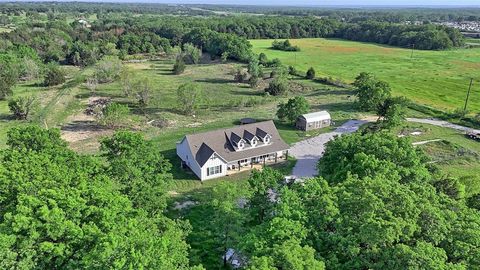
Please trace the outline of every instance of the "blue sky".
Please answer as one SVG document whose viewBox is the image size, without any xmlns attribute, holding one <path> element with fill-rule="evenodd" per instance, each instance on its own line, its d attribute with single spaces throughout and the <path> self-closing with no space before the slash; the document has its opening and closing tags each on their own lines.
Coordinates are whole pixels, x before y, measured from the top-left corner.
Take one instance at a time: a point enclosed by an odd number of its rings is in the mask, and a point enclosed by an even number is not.
<svg viewBox="0 0 480 270">
<path fill-rule="evenodd" d="M 123 2 L 148 2 L 171 3 L 217 4 L 256 5 L 278 5 L 301 6 L 347 6 L 480 6 L 480 0 L 389 0 L 384 1 L 380 0 L 318 0 L 314 1 L 302 0 L 244 0 L 240 1 L 236 0 L 120 0 Z"/>
</svg>

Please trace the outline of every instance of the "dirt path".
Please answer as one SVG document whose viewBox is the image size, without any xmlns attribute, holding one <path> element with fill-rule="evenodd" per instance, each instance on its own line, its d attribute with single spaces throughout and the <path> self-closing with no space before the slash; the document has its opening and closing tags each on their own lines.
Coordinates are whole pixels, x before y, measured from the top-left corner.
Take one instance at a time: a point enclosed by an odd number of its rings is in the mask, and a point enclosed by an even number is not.
<svg viewBox="0 0 480 270">
<path fill-rule="evenodd" d="M 464 132 L 471 132 L 480 133 L 480 130 L 467 127 L 451 123 L 443 120 L 433 119 L 412 118 L 405 119 L 409 122 L 421 123 L 434 125 L 437 126 L 449 128 Z"/>
<path fill-rule="evenodd" d="M 298 161 L 293 169 L 292 176 L 297 178 L 314 177 L 317 173 L 316 166 L 324 151 L 324 145 L 329 141 L 340 135 L 357 131 L 359 127 L 368 122 L 363 120 L 350 120 L 332 132 L 321 134 L 315 137 L 302 141 L 298 142 L 291 147 L 290 152 Z"/>
<path fill-rule="evenodd" d="M 433 139 L 431 140 L 421 141 L 417 142 L 413 142 L 412 145 L 417 146 L 415 145 L 420 145 L 427 144 L 433 142 L 438 142 L 443 140 L 441 139 Z"/>
<path fill-rule="evenodd" d="M 64 140 L 67 141 L 72 149 L 80 151 L 89 151 L 93 149 L 98 149 L 99 145 L 98 138 L 105 136 L 111 135 L 113 132 L 113 130 L 103 127 L 97 124 L 93 115 L 87 115 L 84 110 L 68 117 L 66 121 L 68 123 L 61 127 L 61 135 Z M 84 105 L 90 104 L 97 100 L 102 98 L 100 97 L 91 97 L 87 100 L 83 101 Z"/>
</svg>

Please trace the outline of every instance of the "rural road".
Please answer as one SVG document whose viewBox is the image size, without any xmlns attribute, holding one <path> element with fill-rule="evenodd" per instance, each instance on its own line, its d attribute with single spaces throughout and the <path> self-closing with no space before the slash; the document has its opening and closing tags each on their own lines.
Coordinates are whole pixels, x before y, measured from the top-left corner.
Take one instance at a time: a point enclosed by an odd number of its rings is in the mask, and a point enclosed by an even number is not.
<svg viewBox="0 0 480 270">
<path fill-rule="evenodd" d="M 326 143 L 331 140 L 336 136 L 357 131 L 359 127 L 368 122 L 361 120 L 350 120 L 332 132 L 326 133 L 295 143 L 290 150 L 291 155 L 297 159 L 297 163 L 293 169 L 292 176 L 295 178 L 314 177 L 317 173 L 316 164 L 323 154 L 325 142 Z"/>
</svg>

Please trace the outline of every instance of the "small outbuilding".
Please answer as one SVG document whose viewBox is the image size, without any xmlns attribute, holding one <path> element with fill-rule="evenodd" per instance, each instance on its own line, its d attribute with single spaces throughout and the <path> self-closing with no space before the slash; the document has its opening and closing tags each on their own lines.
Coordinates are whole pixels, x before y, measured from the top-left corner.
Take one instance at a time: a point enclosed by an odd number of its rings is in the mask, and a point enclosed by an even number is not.
<svg viewBox="0 0 480 270">
<path fill-rule="evenodd" d="M 331 118 L 330 114 L 326 111 L 318 111 L 320 112 L 315 112 L 306 114 L 299 116 L 296 122 L 296 128 L 302 130 L 307 131 L 327 127 L 331 125 Z"/>
</svg>

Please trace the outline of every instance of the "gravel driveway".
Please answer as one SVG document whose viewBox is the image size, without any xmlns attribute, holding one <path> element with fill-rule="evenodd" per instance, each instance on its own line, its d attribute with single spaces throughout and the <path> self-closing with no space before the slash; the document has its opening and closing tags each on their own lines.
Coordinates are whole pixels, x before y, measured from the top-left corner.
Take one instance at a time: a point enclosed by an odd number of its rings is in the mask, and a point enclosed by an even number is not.
<svg viewBox="0 0 480 270">
<path fill-rule="evenodd" d="M 480 133 L 480 130 L 467 127 L 451 123 L 443 120 L 433 119 L 410 118 L 409 118 L 405 119 L 410 122 L 429 124 L 437 126 L 455 129 L 459 131 L 466 132 L 471 132 Z"/>
<path fill-rule="evenodd" d="M 368 122 L 361 120 L 350 120 L 332 132 L 321 134 L 315 137 L 298 142 L 292 146 L 289 152 L 298 160 L 293 170 L 292 175 L 293 177 L 297 178 L 314 177 L 317 173 L 316 164 L 323 154 L 325 142 L 326 143 L 331 140 L 336 136 L 357 131 L 359 127 Z"/>
</svg>

